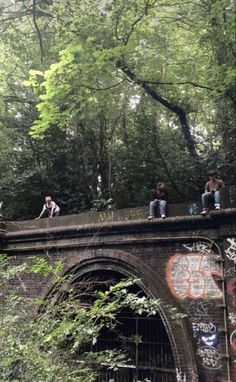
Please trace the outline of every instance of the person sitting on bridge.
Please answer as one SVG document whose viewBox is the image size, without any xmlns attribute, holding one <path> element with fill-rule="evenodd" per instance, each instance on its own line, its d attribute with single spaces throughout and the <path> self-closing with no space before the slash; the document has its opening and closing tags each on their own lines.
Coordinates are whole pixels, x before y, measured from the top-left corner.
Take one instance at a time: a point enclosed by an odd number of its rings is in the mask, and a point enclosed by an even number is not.
<svg viewBox="0 0 236 382">
<path fill-rule="evenodd" d="M 168 197 L 168 192 L 166 191 L 166 187 L 164 183 L 162 182 L 158 182 L 157 185 L 155 193 L 153 198 L 154 200 L 150 202 L 149 209 L 149 214 L 148 219 L 151 219 L 155 217 L 156 215 L 156 209 L 158 205 L 161 217 L 164 218 L 166 217 L 166 209 Z"/>
<path fill-rule="evenodd" d="M 208 175 L 210 180 L 206 183 L 205 188 L 205 193 L 202 194 L 202 198 L 203 210 L 201 213 L 202 215 L 206 215 L 210 209 L 211 205 L 214 205 L 215 209 L 218 210 L 220 209 L 220 189 L 224 186 L 224 182 L 220 179 L 217 178 L 217 172 L 215 171 L 209 171 Z"/>
<path fill-rule="evenodd" d="M 47 214 L 49 218 L 55 217 L 60 215 L 60 209 L 58 205 L 53 201 L 51 196 L 46 196 L 45 199 L 45 203 L 43 206 L 43 208 L 39 216 L 34 219 L 40 219 L 45 213 Z"/>
</svg>

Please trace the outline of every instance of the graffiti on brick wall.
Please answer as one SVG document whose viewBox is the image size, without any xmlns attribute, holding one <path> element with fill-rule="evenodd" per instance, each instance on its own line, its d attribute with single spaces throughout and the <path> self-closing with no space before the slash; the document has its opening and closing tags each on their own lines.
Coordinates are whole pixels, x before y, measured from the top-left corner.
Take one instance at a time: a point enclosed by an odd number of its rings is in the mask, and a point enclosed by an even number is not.
<svg viewBox="0 0 236 382">
<path fill-rule="evenodd" d="M 221 354 L 219 345 L 218 347 L 219 337 L 218 326 L 212 322 L 192 322 L 193 335 L 197 342 L 197 354 L 199 363 L 204 367 L 211 369 L 219 369 L 221 366 Z"/>
<path fill-rule="evenodd" d="M 201 346 L 203 347 L 199 347 L 197 351 L 197 355 L 199 363 L 204 367 L 208 369 L 217 369 L 221 368 L 222 364 L 221 363 L 221 356 L 219 348 L 209 347 L 205 346 Z"/>
<path fill-rule="evenodd" d="M 176 368 L 176 376 L 177 382 L 186 382 L 186 375 L 185 373 L 180 370 L 182 369 Z"/>
<path fill-rule="evenodd" d="M 190 381 L 193 382 L 199 382 L 198 373 L 197 369 L 195 368 L 197 367 L 192 368 L 188 367 L 188 373 L 190 377 Z"/>
<path fill-rule="evenodd" d="M 176 254 L 170 258 L 167 264 L 167 282 L 172 293 L 176 298 L 181 299 L 189 298 L 194 299 L 222 299 L 222 292 L 214 280 L 214 276 L 221 277 L 221 270 L 219 265 L 215 261 L 215 255 L 202 253 L 183 254 Z"/>
<path fill-rule="evenodd" d="M 236 265 L 236 243 L 235 238 L 227 238 L 227 242 L 230 244 L 225 251 L 226 255 L 228 259 L 233 261 Z"/>
<path fill-rule="evenodd" d="M 198 242 L 193 243 L 189 244 L 183 244 L 183 247 L 187 249 L 190 252 L 195 252 L 203 254 L 206 254 L 211 252 L 211 245 L 210 243 L 198 241 Z"/>
<path fill-rule="evenodd" d="M 235 306 L 236 308 L 236 276 L 233 277 L 229 280 L 227 282 L 227 291 L 229 295 L 231 298 L 231 302 L 234 308 Z"/>
<path fill-rule="evenodd" d="M 234 275 L 235 273 L 236 275 L 236 267 L 234 266 L 230 267 L 229 268 L 225 270 L 225 277 L 230 277 Z"/>
<path fill-rule="evenodd" d="M 219 338 L 218 329 L 217 325 L 211 322 L 201 322 L 197 323 L 193 322 L 192 324 L 193 334 L 194 336 L 197 340 L 198 345 L 200 345 L 210 347 L 216 347 L 219 341 Z"/>
<path fill-rule="evenodd" d="M 230 344 L 234 353 L 236 353 L 236 329 L 231 333 L 230 338 Z"/>
<path fill-rule="evenodd" d="M 229 321 L 232 326 L 236 326 L 236 313 L 234 312 L 230 312 L 228 317 L 229 319 Z"/>
<path fill-rule="evenodd" d="M 236 354 L 236 328 L 235 330 L 236 324 L 236 314 L 235 310 L 236 306 L 236 275 L 234 275 L 234 276 L 227 280 L 227 292 L 229 296 L 229 311 L 228 318 L 230 325 L 230 342 L 231 350 L 233 354 Z"/>
<path fill-rule="evenodd" d="M 187 312 L 188 316 L 191 321 L 192 322 L 196 322 L 205 321 L 205 322 L 210 320 L 210 316 L 209 311 L 213 306 L 213 303 L 208 301 L 202 301 L 194 300 L 189 303 L 187 303 L 185 308 Z"/>
</svg>

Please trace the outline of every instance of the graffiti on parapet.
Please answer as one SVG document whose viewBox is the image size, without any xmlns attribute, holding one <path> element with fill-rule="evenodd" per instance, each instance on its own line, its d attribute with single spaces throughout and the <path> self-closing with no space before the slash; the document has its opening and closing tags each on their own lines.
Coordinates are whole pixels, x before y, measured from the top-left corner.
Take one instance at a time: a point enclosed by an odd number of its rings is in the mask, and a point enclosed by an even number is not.
<svg viewBox="0 0 236 382">
<path fill-rule="evenodd" d="M 205 321 L 205 322 L 210 320 L 209 310 L 211 309 L 213 305 L 211 302 L 207 301 L 201 301 L 195 300 L 185 305 L 187 306 L 185 307 L 190 320 L 193 322 Z"/>
<path fill-rule="evenodd" d="M 176 376 L 177 382 L 186 382 L 186 374 L 181 371 L 180 369 L 176 368 Z"/>
<path fill-rule="evenodd" d="M 194 336 L 197 340 L 198 345 L 200 345 L 210 347 L 214 347 L 218 344 L 219 340 L 218 328 L 217 325 L 211 322 L 208 323 L 202 322 L 197 323 L 193 322 L 192 325 L 193 332 Z"/>
<path fill-rule="evenodd" d="M 168 285 L 172 293 L 176 298 L 181 299 L 189 298 L 194 299 L 222 299 L 222 292 L 214 280 L 213 276 L 221 277 L 221 270 L 219 264 L 215 262 L 215 256 L 214 254 L 190 253 L 192 254 L 177 254 L 171 257 L 168 262 L 166 272 Z"/>
<path fill-rule="evenodd" d="M 114 211 L 113 210 L 111 211 L 100 212 L 99 214 L 98 219 L 99 222 L 108 221 L 113 221 L 114 217 Z"/>
<path fill-rule="evenodd" d="M 190 252 L 195 252 L 199 253 L 204 254 L 210 253 L 212 251 L 211 248 L 211 244 L 209 243 L 199 241 L 192 244 L 183 244 L 183 247 L 187 249 Z"/>
<path fill-rule="evenodd" d="M 217 348 L 216 348 L 204 346 L 203 347 L 199 347 L 197 351 L 197 355 L 199 363 L 204 367 L 208 369 L 218 369 L 222 367 L 220 350 Z"/>
<path fill-rule="evenodd" d="M 227 242 L 231 244 L 229 246 L 225 251 L 226 255 L 228 259 L 233 261 L 236 265 L 236 243 L 235 238 L 227 238 Z"/>
</svg>

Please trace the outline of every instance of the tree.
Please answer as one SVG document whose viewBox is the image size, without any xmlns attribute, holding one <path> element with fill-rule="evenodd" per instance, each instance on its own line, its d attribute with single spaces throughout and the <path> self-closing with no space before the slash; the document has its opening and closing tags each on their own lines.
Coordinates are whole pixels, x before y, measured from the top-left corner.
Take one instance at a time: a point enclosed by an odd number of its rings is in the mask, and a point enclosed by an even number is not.
<svg viewBox="0 0 236 382">
<path fill-rule="evenodd" d="M 234 9 L 231 1 L 187 1 L 170 4 L 166 0 L 66 1 L 18 1 L 14 4 L 10 1 L 3 1 L 1 19 L 3 26 L 0 59 L 1 63 L 0 120 L 2 142 L 7 142 L 2 151 L 3 170 L 0 174 L 0 195 L 9 202 L 4 203 L 6 213 L 13 218 L 28 218 L 36 215 L 46 192 L 52 194 L 62 206 L 63 213 L 75 213 L 88 209 L 110 206 L 123 207 L 142 205 L 148 201 L 151 190 L 158 180 L 164 180 L 170 190 L 172 202 L 199 198 L 203 187 L 208 169 L 217 168 L 226 182 L 234 183 L 235 92 L 234 79 Z"/>
</svg>

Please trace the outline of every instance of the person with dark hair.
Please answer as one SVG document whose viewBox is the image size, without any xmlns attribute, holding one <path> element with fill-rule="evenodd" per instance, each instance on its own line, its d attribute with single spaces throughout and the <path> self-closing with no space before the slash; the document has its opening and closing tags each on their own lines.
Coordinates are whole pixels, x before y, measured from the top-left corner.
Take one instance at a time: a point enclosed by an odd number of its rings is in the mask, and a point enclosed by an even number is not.
<svg viewBox="0 0 236 382">
<path fill-rule="evenodd" d="M 39 216 L 34 219 L 39 219 L 45 214 L 47 214 L 47 217 L 52 218 L 60 215 L 60 209 L 58 205 L 53 201 L 51 196 L 46 196 L 45 199 L 45 203 L 43 206 L 43 208 Z"/>
<path fill-rule="evenodd" d="M 215 171 L 209 171 L 208 175 L 210 180 L 206 183 L 205 188 L 205 193 L 202 194 L 202 198 L 203 210 L 200 214 L 205 215 L 207 214 L 209 210 L 211 205 L 214 205 L 215 209 L 219 210 L 221 206 L 220 205 L 220 189 L 224 186 L 224 182 L 220 179 L 217 176 L 217 172 Z"/>
<path fill-rule="evenodd" d="M 168 197 L 168 192 L 166 191 L 166 187 L 164 183 L 162 182 L 158 182 L 160 183 L 157 183 L 156 191 L 155 191 L 153 199 L 155 199 L 150 202 L 149 209 L 149 214 L 148 219 L 151 219 L 155 217 L 156 215 L 156 210 L 159 205 L 159 211 L 162 218 L 165 218 L 166 216 L 166 209 Z"/>
</svg>

